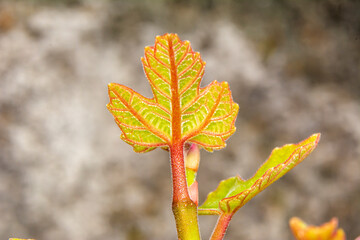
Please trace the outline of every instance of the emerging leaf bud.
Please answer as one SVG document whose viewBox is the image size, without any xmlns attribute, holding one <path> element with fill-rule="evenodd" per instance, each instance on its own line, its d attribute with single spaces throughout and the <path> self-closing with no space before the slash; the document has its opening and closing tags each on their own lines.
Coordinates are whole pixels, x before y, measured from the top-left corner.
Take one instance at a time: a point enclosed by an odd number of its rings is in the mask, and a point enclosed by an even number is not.
<svg viewBox="0 0 360 240">
<path fill-rule="evenodd" d="M 194 171 L 195 172 L 199 171 L 198 170 L 200 158 L 200 152 L 199 148 L 196 144 L 192 144 L 189 149 L 185 158 L 185 165 L 187 169 L 190 169 Z"/>
<path fill-rule="evenodd" d="M 199 165 L 200 159 L 200 152 L 199 147 L 195 144 L 191 144 L 186 154 L 185 159 L 186 174 L 188 187 L 189 194 L 192 201 L 197 205 L 198 205 L 198 182 L 196 181 L 196 177 Z"/>
</svg>

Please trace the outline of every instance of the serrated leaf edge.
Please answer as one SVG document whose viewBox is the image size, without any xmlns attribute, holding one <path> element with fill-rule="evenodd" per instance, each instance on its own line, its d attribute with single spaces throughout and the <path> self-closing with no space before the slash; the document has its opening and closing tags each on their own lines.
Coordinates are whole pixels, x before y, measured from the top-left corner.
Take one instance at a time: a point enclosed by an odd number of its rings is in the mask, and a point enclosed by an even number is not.
<svg viewBox="0 0 360 240">
<path fill-rule="evenodd" d="M 282 165 L 284 170 L 287 167 L 292 163 L 295 163 L 289 170 L 296 166 L 306 158 L 316 147 L 320 139 L 320 134 L 318 133 L 312 135 L 306 139 L 296 144 L 286 144 L 281 147 L 277 147 L 273 149 L 270 155 L 267 160 L 262 164 L 264 164 L 268 161 L 277 149 L 283 148 L 290 145 L 301 146 L 294 150 L 292 154 L 283 162 L 273 167 L 266 170 L 262 177 L 255 181 L 253 185 L 249 188 L 233 196 L 227 197 L 219 201 L 219 209 L 207 208 L 199 208 L 199 213 L 205 215 L 215 215 L 215 214 L 219 215 L 222 213 L 234 213 L 243 206 L 252 198 L 246 199 L 251 192 L 252 192 L 254 188 L 258 187 L 263 189 L 256 193 L 253 197 L 265 189 L 274 182 L 276 178 L 281 172 L 280 169 L 277 174 L 271 178 L 273 179 L 267 181 L 265 186 L 264 184 L 262 187 L 262 183 L 265 177 L 270 178 L 271 175 L 266 175 Z M 230 201 L 235 199 L 240 196 L 242 196 L 246 191 L 247 193 L 241 201 L 240 205 L 232 210 L 229 204 Z M 291 161 L 296 155 L 300 155 L 303 149 L 310 146 L 312 146 L 305 151 L 301 156 L 299 156 L 300 161 L 296 162 Z M 304 145 L 301 144 L 316 135 L 318 135 L 314 141 Z M 224 203 L 226 207 L 226 211 L 223 210 L 221 206 Z M 219 186 L 224 182 L 231 178 L 220 181 Z M 240 176 L 236 176 L 238 179 L 243 180 Z M 210 194 L 214 193 L 216 190 L 212 191 L 214 192 L 209 193 L 208 198 Z M 256 175 L 257 171 L 256 171 L 253 177 Z M 285 171 L 284 175 L 287 173 Z"/>
<path fill-rule="evenodd" d="M 316 146 L 320 138 L 320 134 L 315 141 L 302 146 L 294 150 L 294 151 L 286 161 L 266 170 L 262 177 L 255 181 L 253 185 L 248 189 L 240 193 L 233 196 L 222 199 L 219 204 L 221 205 L 222 202 L 226 202 L 228 212 L 235 212 L 247 203 L 251 199 L 246 199 L 253 190 L 257 187 L 263 189 L 254 195 L 256 195 L 265 189 L 274 182 L 279 174 L 292 163 L 294 164 L 291 168 L 295 167 L 305 159 L 312 151 Z M 248 192 L 241 202 L 239 206 L 232 211 L 229 205 L 229 201 L 233 200 L 242 195 L 245 191 L 249 191 Z M 282 165 L 282 169 L 280 170 L 272 177 L 270 173 L 276 169 L 281 168 Z M 298 155 L 297 158 L 302 160 L 296 162 L 290 161 L 297 156 L 294 155 Z M 302 150 L 312 145 L 313 146 L 308 149 L 302 154 Z M 266 177 L 267 179 L 265 185 L 261 185 Z M 285 147 L 292 144 L 287 144 L 282 147 Z M 301 141 L 300 143 L 295 145 L 301 145 Z M 272 152 L 269 158 L 272 156 L 273 152 Z M 276 147 L 275 149 L 272 151 L 276 150 Z"/>
</svg>

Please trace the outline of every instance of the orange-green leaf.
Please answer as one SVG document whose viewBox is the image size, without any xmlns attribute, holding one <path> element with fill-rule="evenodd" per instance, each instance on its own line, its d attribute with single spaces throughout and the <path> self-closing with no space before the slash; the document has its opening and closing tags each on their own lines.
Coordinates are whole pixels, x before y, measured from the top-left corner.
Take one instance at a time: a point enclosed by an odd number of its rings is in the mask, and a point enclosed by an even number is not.
<svg viewBox="0 0 360 240">
<path fill-rule="evenodd" d="M 109 91 L 110 103 L 106 106 L 113 115 L 122 132 L 121 138 L 132 146 L 136 152 L 144 152 L 152 150 L 157 147 L 166 147 L 178 142 L 182 143 L 189 142 L 198 144 L 210 151 L 225 147 L 225 142 L 235 131 L 234 123 L 238 110 L 238 105 L 233 102 L 229 87 L 226 82 L 219 83 L 215 81 L 204 88 L 200 88 L 200 82 L 204 73 L 205 62 L 201 58 L 199 53 L 193 51 L 188 41 L 181 41 L 176 34 L 167 34 L 156 37 L 155 46 L 145 48 L 145 55 L 142 59 L 145 73 L 150 83 L 154 98 L 147 98 L 120 84 L 109 84 Z"/>
<path fill-rule="evenodd" d="M 244 180 L 237 176 L 222 181 L 216 190 L 210 193 L 204 203 L 199 209 L 199 214 L 211 214 L 234 213 L 256 195 L 289 171 L 308 156 L 315 148 L 320 138 L 320 134 L 314 134 L 307 139 L 297 144 L 289 144 L 279 148 L 275 148 L 268 159 L 258 170 L 253 177 L 247 180 Z"/>
<path fill-rule="evenodd" d="M 344 231 L 342 229 L 338 229 L 338 220 L 337 218 L 333 218 L 328 222 L 325 223 L 320 226 L 316 226 L 308 225 L 300 219 L 295 217 L 294 217 L 290 219 L 290 227 L 293 233 L 293 234 L 297 240 L 345 240 L 346 238 Z"/>
</svg>

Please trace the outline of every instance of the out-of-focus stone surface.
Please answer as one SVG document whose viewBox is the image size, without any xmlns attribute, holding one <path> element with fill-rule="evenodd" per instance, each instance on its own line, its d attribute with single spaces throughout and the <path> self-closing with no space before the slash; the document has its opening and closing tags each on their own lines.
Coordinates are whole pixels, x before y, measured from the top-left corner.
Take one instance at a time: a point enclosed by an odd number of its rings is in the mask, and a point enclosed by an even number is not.
<svg viewBox="0 0 360 240">
<path fill-rule="evenodd" d="M 291 239 L 287 221 L 295 215 L 313 224 L 319 224 L 336 215 L 350 239 L 360 234 L 358 216 L 360 212 L 360 133 L 359 74 L 360 70 L 359 37 L 352 27 L 342 29 L 342 21 L 352 22 L 358 18 L 345 1 L 338 9 L 331 0 L 308 11 L 299 2 L 283 6 L 283 10 L 293 9 L 285 14 L 273 10 L 275 3 L 259 5 L 244 4 L 239 6 L 231 1 L 223 5 L 210 1 L 201 1 L 193 5 L 174 1 L 144 2 L 135 4 L 130 1 L 86 1 L 73 5 L 33 4 L 23 1 L 2 1 L 0 8 L 0 238 L 17 237 L 58 240 L 62 239 L 93 240 L 101 239 L 160 240 L 176 239 L 176 232 L 171 211 L 171 187 L 168 154 L 160 149 L 146 154 L 137 154 L 119 139 L 120 131 L 107 111 L 107 82 L 118 82 L 131 87 L 150 98 L 151 92 L 143 73 L 140 60 L 144 46 L 153 44 L 155 36 L 167 32 L 177 32 L 182 39 L 190 40 L 194 49 L 200 51 L 207 64 L 203 86 L 214 80 L 229 82 L 235 100 L 240 106 L 236 134 L 229 139 L 227 149 L 210 154 L 203 151 L 199 174 L 200 202 L 215 188 L 220 180 L 238 174 L 246 178 L 251 176 L 275 146 L 302 140 L 314 132 L 322 132 L 322 138 L 318 147 L 311 156 L 282 179 L 254 199 L 236 214 L 227 233 L 227 239 Z M 204 239 L 209 236 L 215 217 L 200 216 Z M 338 15 L 338 21 L 329 22 L 327 13 Z M 341 11 L 347 11 L 350 15 L 343 16 Z M 239 7 L 241 15 L 233 13 Z M 294 22 L 278 21 L 294 19 Z M 256 16 L 257 9 L 261 15 Z"/>
</svg>

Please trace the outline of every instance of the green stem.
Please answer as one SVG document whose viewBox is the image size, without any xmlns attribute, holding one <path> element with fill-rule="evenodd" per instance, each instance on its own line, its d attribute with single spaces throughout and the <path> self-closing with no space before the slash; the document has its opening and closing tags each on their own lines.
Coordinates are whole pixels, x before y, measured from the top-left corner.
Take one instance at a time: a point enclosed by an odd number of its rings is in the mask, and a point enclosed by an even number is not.
<svg viewBox="0 0 360 240">
<path fill-rule="evenodd" d="M 195 203 L 191 200 L 189 195 L 188 190 L 186 179 L 183 146 L 182 142 L 177 144 L 173 144 L 170 149 L 171 163 L 172 176 L 173 184 L 173 198 L 172 207 L 174 215 L 176 222 L 177 231 L 179 240 L 200 240 L 200 236 L 198 224 L 197 211 L 197 207 Z"/>
<path fill-rule="evenodd" d="M 225 234 L 230 221 L 233 215 L 234 214 L 227 214 L 223 213 L 219 218 L 216 226 L 214 230 L 210 239 L 211 240 L 222 240 Z"/>
</svg>

